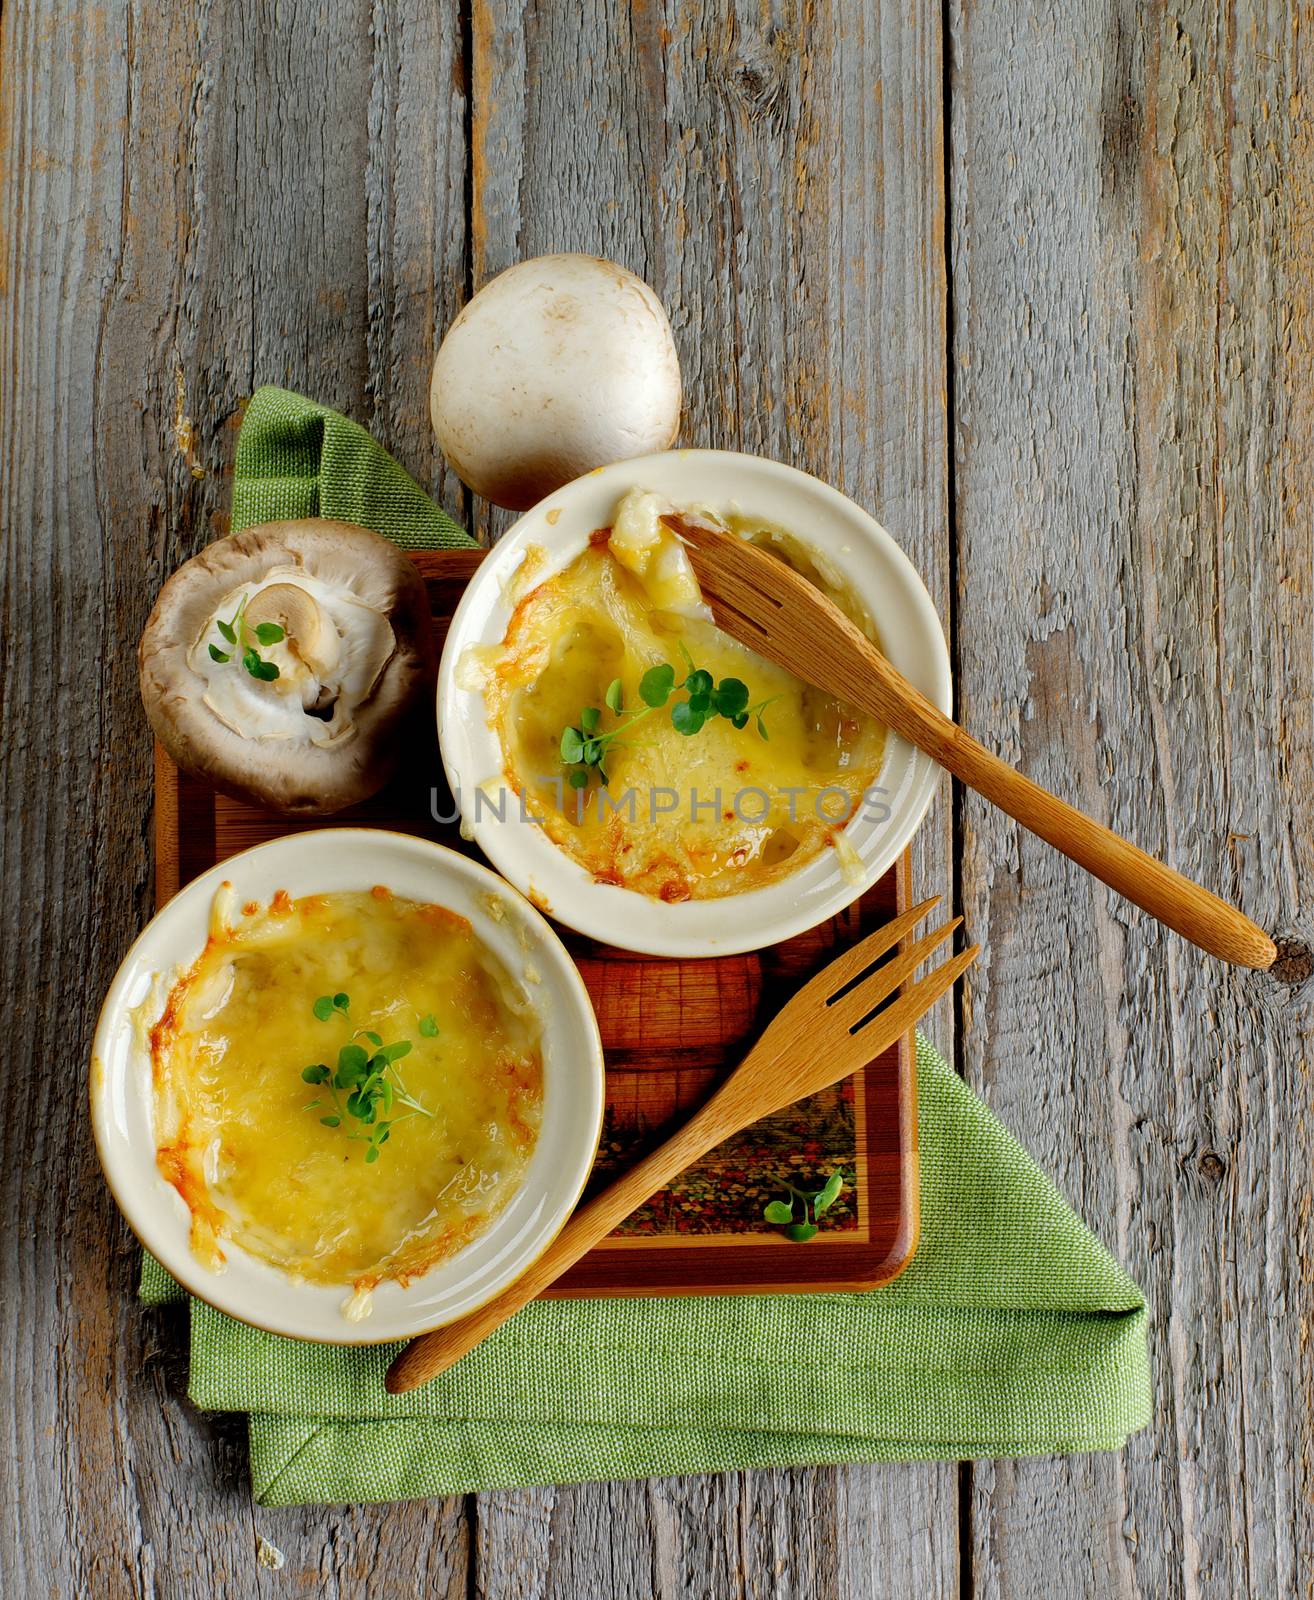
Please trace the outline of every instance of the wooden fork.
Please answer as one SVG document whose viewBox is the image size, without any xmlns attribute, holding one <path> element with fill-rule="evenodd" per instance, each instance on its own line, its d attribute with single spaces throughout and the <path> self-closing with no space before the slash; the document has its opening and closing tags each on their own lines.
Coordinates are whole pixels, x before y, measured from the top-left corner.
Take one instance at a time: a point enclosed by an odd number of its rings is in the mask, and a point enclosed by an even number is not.
<svg viewBox="0 0 1314 1600">
<path fill-rule="evenodd" d="M 983 747 L 910 684 L 844 613 L 813 585 L 778 558 L 723 529 L 690 517 L 668 514 L 661 519 L 684 539 L 705 599 L 722 630 L 812 684 L 880 720 L 974 790 L 1113 889 L 1207 952 L 1247 968 L 1268 969 L 1278 954 L 1271 937 L 1238 910 L 1023 776 Z"/>
<path fill-rule="evenodd" d="M 464 1318 L 412 1341 L 390 1366 L 384 1383 L 391 1394 L 413 1390 L 455 1363 L 562 1274 L 636 1208 L 707 1151 L 763 1117 L 831 1085 L 864 1066 L 905 1033 L 943 995 L 974 960 L 979 947 L 973 945 L 918 981 L 882 1010 L 875 1012 L 961 923 L 958 917 L 877 965 L 937 902 L 938 896 L 912 908 L 836 959 L 806 984 L 771 1022 L 743 1062 L 679 1131 L 575 1214 L 541 1258 L 505 1292 Z"/>
</svg>

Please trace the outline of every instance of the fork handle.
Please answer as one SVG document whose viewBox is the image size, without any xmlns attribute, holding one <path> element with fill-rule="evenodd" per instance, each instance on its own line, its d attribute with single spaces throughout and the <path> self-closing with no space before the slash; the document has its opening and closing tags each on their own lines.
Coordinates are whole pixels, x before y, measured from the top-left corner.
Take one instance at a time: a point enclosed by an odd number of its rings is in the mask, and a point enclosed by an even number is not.
<svg viewBox="0 0 1314 1600">
<path fill-rule="evenodd" d="M 399 1394 L 417 1388 L 454 1364 L 556 1280 L 630 1214 L 679 1173 L 743 1125 L 743 1118 L 736 1119 L 735 1074 L 673 1135 L 576 1212 L 538 1260 L 509 1287 L 461 1319 L 412 1340 L 389 1367 L 384 1383 L 389 1393 Z M 758 1109 L 749 1109 L 749 1121 L 768 1110 L 758 1099 Z"/>
<path fill-rule="evenodd" d="M 869 646 L 863 653 L 862 668 L 844 688 L 844 697 L 889 726 L 963 782 L 1097 878 L 1208 953 L 1241 966 L 1264 970 L 1271 966 L 1277 954 L 1272 938 L 1240 911 L 1024 776 L 985 748 L 923 696 L 879 651 Z"/>
</svg>

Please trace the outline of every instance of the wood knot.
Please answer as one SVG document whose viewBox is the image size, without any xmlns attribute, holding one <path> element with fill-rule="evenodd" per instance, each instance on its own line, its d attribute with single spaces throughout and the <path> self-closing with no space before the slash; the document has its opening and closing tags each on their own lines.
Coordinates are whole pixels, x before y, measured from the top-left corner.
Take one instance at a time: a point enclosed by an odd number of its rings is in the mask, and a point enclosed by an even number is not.
<svg viewBox="0 0 1314 1600">
<path fill-rule="evenodd" d="M 1204 1179 L 1211 1184 L 1216 1186 L 1222 1183 L 1227 1173 L 1227 1162 L 1217 1151 L 1210 1149 L 1202 1152 L 1197 1159 L 1197 1168 Z"/>
<path fill-rule="evenodd" d="M 1293 939 L 1277 939 L 1277 958 L 1269 969 L 1270 974 L 1277 982 L 1293 987 L 1304 983 L 1314 972 L 1314 953 L 1301 941 Z"/>
<path fill-rule="evenodd" d="M 782 76 L 779 64 L 769 48 L 764 45 L 756 47 L 749 45 L 740 60 L 729 69 L 728 81 L 736 96 L 744 104 L 751 118 L 767 117 L 772 113 L 782 93 Z"/>
</svg>

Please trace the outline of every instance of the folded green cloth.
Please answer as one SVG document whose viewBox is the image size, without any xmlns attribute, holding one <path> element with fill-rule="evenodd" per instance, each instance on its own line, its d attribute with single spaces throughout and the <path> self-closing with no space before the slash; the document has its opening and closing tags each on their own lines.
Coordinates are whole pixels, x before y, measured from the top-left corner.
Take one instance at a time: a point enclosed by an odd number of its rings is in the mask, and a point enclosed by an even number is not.
<svg viewBox="0 0 1314 1600">
<path fill-rule="evenodd" d="M 921 1242 L 911 1265 L 893 1284 L 868 1294 L 536 1301 L 458 1365 L 415 1394 L 389 1398 L 381 1377 L 397 1346 L 348 1350 L 266 1335 L 192 1302 L 190 1397 L 202 1409 L 248 1411 L 253 1492 L 263 1504 L 384 1500 L 541 1483 L 805 1464 L 1005 1456 L 1118 1448 L 1150 1418 L 1151 1397 L 1143 1297 L 1016 1142 L 929 1045 L 918 1040 Z M 284 516 L 331 514 L 367 524 L 407 545 L 458 545 L 467 538 L 360 428 L 322 407 L 280 390 L 262 389 L 248 407 L 237 452 L 233 527 Z M 181 1296 L 178 1286 L 148 1257 L 141 1292 L 152 1303 Z"/>
<path fill-rule="evenodd" d="M 274 520 L 320 517 L 346 521 L 378 531 L 408 549 L 467 548 L 476 544 L 362 428 L 327 407 L 275 387 L 263 387 L 251 399 L 242 422 L 235 458 L 231 524 L 233 532 Z"/>
</svg>

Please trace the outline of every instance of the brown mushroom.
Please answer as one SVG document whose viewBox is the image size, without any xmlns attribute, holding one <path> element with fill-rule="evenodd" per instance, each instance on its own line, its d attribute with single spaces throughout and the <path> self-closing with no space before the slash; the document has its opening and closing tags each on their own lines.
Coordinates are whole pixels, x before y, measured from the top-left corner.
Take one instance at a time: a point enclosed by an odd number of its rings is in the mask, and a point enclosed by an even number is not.
<svg viewBox="0 0 1314 1600">
<path fill-rule="evenodd" d="M 172 575 L 161 591 L 139 644 L 141 694 L 153 731 L 176 764 L 229 794 L 288 816 L 334 813 L 375 793 L 393 775 L 409 715 L 433 691 L 435 652 L 426 589 L 413 563 L 391 542 L 355 525 L 319 519 L 265 524 L 213 542 Z"/>
</svg>

